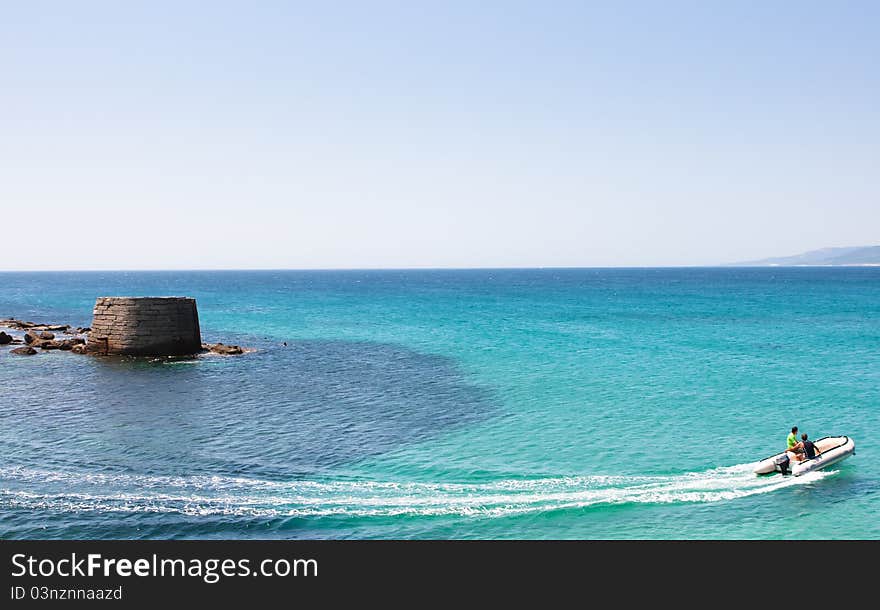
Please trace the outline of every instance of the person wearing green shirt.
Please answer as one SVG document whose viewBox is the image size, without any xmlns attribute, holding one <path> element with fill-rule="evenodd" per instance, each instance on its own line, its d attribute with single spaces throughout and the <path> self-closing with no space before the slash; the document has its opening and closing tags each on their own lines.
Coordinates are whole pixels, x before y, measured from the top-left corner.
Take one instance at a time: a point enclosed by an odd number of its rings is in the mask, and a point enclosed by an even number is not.
<svg viewBox="0 0 880 610">
<path fill-rule="evenodd" d="M 796 454 L 796 459 L 798 459 L 798 454 L 804 452 L 802 448 L 798 447 L 799 441 L 797 436 L 798 428 L 799 427 L 795 426 L 791 428 L 791 433 L 787 437 L 786 443 L 788 448 L 786 450 L 795 454 Z"/>
</svg>

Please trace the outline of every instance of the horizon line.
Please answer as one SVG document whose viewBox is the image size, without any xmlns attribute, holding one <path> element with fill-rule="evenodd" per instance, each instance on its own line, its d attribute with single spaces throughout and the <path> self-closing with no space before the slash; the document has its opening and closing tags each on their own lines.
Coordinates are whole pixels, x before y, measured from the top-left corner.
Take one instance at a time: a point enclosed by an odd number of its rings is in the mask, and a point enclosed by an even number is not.
<svg viewBox="0 0 880 610">
<path fill-rule="evenodd" d="M 517 266 L 457 267 L 453 266 L 397 267 L 264 267 L 190 268 L 76 269 L 0 269 L 0 273 L 126 273 L 149 272 L 269 272 L 286 271 L 309 272 L 393 271 L 463 271 L 524 270 L 578 270 L 633 269 L 707 269 L 730 268 L 785 268 L 808 267 L 876 267 L 880 265 L 876 264 L 766 264 L 756 265 L 732 263 L 719 264 L 689 265 L 623 265 L 611 266 L 607 265 L 591 266 Z"/>
</svg>

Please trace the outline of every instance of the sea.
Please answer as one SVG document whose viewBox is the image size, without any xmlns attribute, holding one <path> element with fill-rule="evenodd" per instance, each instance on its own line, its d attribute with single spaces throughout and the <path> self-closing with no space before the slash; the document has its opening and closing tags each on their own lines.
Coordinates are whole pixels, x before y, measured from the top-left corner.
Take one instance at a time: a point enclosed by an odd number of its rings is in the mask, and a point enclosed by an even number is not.
<svg viewBox="0 0 880 610">
<path fill-rule="evenodd" d="M 880 268 L 722 268 L 74 272 L 0 273 L 0 317 L 88 326 L 98 296 L 190 296 L 197 299 L 203 340 L 255 348 L 241 356 L 204 355 L 184 360 L 97 357 L 54 351 L 19 357 L 0 346 L 0 539 L 880 539 L 880 451 L 873 435 L 880 432 Z M 752 463 L 782 450 L 792 425 L 814 438 L 846 434 L 856 442 L 856 455 L 826 469 L 799 477 L 753 475 Z"/>
</svg>

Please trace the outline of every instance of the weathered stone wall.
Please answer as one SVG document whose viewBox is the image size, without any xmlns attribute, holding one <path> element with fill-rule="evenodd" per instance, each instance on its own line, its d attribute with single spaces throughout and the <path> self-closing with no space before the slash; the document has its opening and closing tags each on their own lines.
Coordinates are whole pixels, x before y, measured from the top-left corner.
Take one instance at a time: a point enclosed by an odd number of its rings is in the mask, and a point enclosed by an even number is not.
<svg viewBox="0 0 880 610">
<path fill-rule="evenodd" d="M 183 297 L 101 297 L 96 300 L 93 315 L 93 319 L 87 345 L 87 351 L 96 354 L 145 355 L 183 355 L 197 353 L 201 348 L 201 338 L 195 299 Z"/>
</svg>

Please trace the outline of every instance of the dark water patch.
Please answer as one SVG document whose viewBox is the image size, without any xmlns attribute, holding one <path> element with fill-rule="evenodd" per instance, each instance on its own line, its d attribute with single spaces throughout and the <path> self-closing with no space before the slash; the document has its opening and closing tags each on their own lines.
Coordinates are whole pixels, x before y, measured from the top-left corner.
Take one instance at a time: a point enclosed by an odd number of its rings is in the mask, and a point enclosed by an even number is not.
<svg viewBox="0 0 880 610">
<path fill-rule="evenodd" d="M 164 363 L 140 359 L 110 359 L 51 354 L 38 365 L 4 367 L 0 378 L 29 400 L 0 406 L 0 413 L 10 424 L 0 436 L 0 442 L 17 464 L 45 468 L 53 464 L 62 470 L 115 471 L 162 475 L 212 473 L 282 478 L 323 473 L 491 417 L 499 408 L 487 391 L 468 382 L 453 360 L 383 343 L 332 341 L 300 341 L 238 357 L 207 356 L 196 360 Z"/>
</svg>

